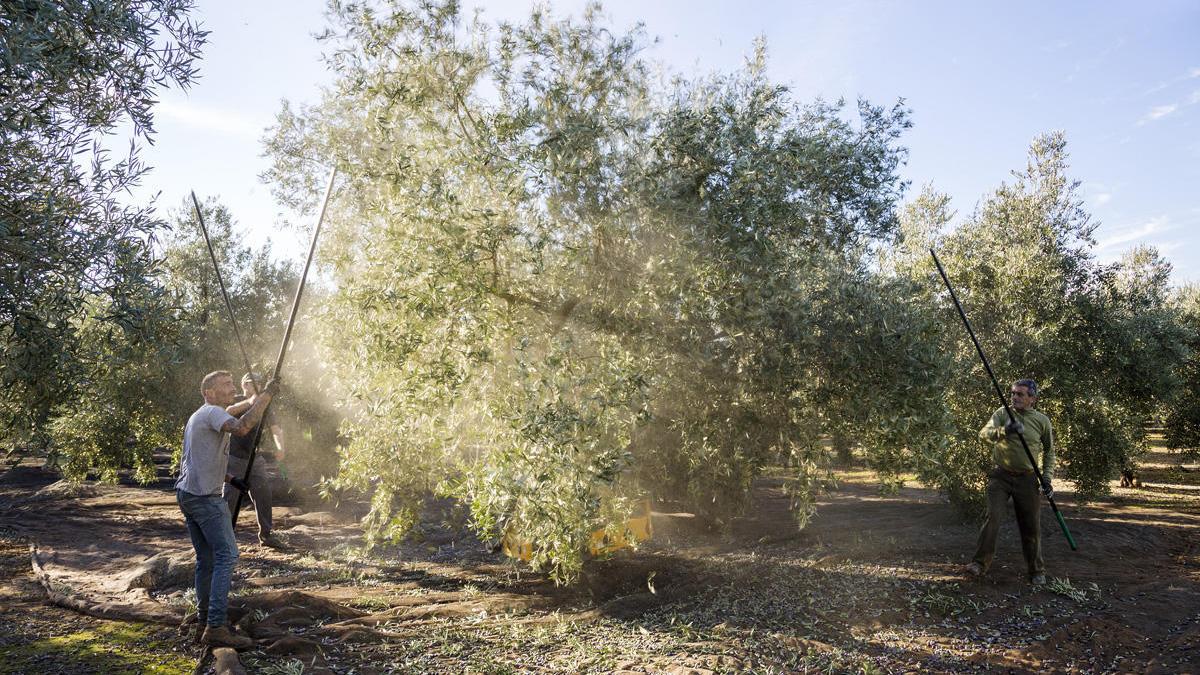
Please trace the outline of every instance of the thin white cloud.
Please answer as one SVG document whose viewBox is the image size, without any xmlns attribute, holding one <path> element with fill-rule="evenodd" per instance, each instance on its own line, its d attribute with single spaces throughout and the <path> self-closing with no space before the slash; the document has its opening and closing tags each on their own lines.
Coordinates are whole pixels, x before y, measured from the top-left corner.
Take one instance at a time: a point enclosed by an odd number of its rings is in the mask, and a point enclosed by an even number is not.
<svg viewBox="0 0 1200 675">
<path fill-rule="evenodd" d="M 1187 96 L 1179 101 L 1154 107 L 1137 121 L 1137 126 L 1142 126 L 1148 123 L 1153 122 L 1174 114 L 1183 108 L 1200 104 L 1200 89 L 1195 89 Z M 1200 67 L 1194 67 L 1185 75 L 1157 86 L 1146 93 L 1150 94 L 1183 82 L 1200 78 Z"/>
<path fill-rule="evenodd" d="M 1139 225 L 1121 229 L 1099 240 L 1096 247 L 1097 251 L 1104 251 L 1162 233 L 1170 229 L 1170 220 L 1168 216 L 1162 215 L 1153 218 Z"/>
<path fill-rule="evenodd" d="M 1102 206 L 1108 203 L 1112 200 L 1113 195 L 1110 193 L 1101 193 L 1094 196 L 1094 203 L 1098 206 Z"/>
<path fill-rule="evenodd" d="M 1169 88 L 1183 82 L 1193 79 L 1200 78 L 1200 67 L 1193 67 L 1185 74 L 1160 82 L 1149 89 L 1143 92 L 1143 96 L 1148 96 Z"/>
<path fill-rule="evenodd" d="M 1138 121 L 1138 127 L 1151 122 L 1156 121 L 1174 113 L 1179 109 L 1179 104 L 1168 104 L 1154 107 Z"/>
<path fill-rule="evenodd" d="M 190 103 L 181 103 L 165 100 L 158 103 L 154 110 L 155 114 L 197 129 L 229 135 L 254 139 L 260 136 L 265 125 L 257 123 L 250 117 L 239 112 L 206 107 Z"/>
</svg>

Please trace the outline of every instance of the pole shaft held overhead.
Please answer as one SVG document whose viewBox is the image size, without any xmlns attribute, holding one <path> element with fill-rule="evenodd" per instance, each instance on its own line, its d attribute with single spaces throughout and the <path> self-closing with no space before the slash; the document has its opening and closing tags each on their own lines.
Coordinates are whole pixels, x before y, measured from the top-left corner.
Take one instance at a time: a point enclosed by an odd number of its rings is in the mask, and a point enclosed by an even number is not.
<svg viewBox="0 0 1200 675">
<path fill-rule="evenodd" d="M 228 314 L 234 331 L 247 373 L 252 372 L 251 363 L 248 357 L 226 287 L 221 274 L 219 264 L 215 255 L 215 251 L 205 224 L 201 208 L 193 190 L 191 196 L 197 217 L 216 275 Z"/>
<path fill-rule="evenodd" d="M 336 176 L 336 165 L 330 173 L 319 213 L 315 225 L 306 260 L 290 312 L 288 321 L 271 378 L 278 378 L 284 361 L 308 274 L 315 252 L 319 236 Z M 264 427 L 267 413 L 270 407 L 269 402 L 256 429 L 243 480 L 249 481 Z M 240 490 L 231 517 L 235 529 L 244 496 Z"/>
</svg>

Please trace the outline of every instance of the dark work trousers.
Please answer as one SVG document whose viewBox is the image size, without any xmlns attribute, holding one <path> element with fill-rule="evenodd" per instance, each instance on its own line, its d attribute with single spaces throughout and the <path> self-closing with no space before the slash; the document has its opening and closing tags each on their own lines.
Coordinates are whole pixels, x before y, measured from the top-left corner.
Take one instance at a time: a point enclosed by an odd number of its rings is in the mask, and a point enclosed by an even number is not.
<svg viewBox="0 0 1200 675">
<path fill-rule="evenodd" d="M 273 505 L 271 488 L 264 458 L 256 456 L 249 481 L 250 485 L 248 499 L 253 503 L 258 523 L 258 534 L 260 539 L 266 538 L 272 531 L 272 509 Z M 248 460 L 234 455 L 229 455 L 227 472 L 239 478 L 244 477 Z M 226 482 L 223 495 L 228 504 L 230 513 L 232 514 L 241 491 Z M 247 498 L 243 497 L 241 503 L 245 506 Z"/>
<path fill-rule="evenodd" d="M 1040 545 L 1040 499 L 1038 482 L 1034 473 L 1016 474 L 997 467 L 989 473 L 986 491 L 988 508 L 987 517 L 979 533 L 977 550 L 973 559 L 986 571 L 993 561 L 1001 520 L 1010 498 L 1013 503 L 1024 556 L 1030 576 L 1044 573 L 1044 565 Z"/>
</svg>

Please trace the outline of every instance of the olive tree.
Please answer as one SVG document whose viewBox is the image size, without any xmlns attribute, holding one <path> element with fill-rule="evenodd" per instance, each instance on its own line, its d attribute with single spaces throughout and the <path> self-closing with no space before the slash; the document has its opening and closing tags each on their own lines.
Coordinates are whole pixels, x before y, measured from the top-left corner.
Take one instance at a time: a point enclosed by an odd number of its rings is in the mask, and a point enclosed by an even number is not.
<svg viewBox="0 0 1200 675">
<path fill-rule="evenodd" d="M 190 199 L 170 215 L 171 228 L 163 240 L 154 271 L 139 288 L 144 295 L 130 302 L 144 309 L 136 327 L 106 318 L 106 299 L 96 296 L 76 328 L 78 373 L 69 393 L 50 410 L 46 431 L 50 460 L 71 480 L 90 476 L 111 481 L 124 469 L 133 468 L 133 478 L 146 481 L 155 478 L 154 450 L 162 447 L 181 452 L 181 431 L 189 415 L 202 403 L 198 384 L 205 373 L 222 368 L 241 374 L 244 363 Z M 211 199 L 202 204 L 203 214 L 252 366 L 266 372 L 273 364 L 298 279 L 294 265 L 274 260 L 269 245 L 256 249 L 243 242 L 242 231 L 228 209 Z M 301 316 L 287 366 L 286 392 L 274 409 L 288 436 L 288 470 L 292 476 L 310 485 L 321 475 L 332 473 L 332 447 L 336 441 L 337 415 L 323 390 L 320 357 L 312 347 L 306 320 Z M 309 301 L 320 298 L 320 292 L 309 294 Z"/>
<path fill-rule="evenodd" d="M 72 372 L 71 388 L 50 411 L 46 432 L 50 459 L 68 478 L 79 479 L 92 475 L 102 480 L 115 480 L 119 470 L 132 466 L 135 478 L 147 480 L 154 478 L 153 449 L 160 447 L 179 449 L 182 425 L 200 403 L 198 384 L 204 373 L 220 368 L 241 368 L 241 357 L 220 296 L 209 255 L 189 203 L 173 215 L 170 232 L 162 238 L 162 250 L 153 252 L 154 266 L 137 286 L 125 285 L 125 294 L 136 288 L 141 294 L 127 303 L 140 309 L 136 325 L 110 317 L 111 302 L 104 296 L 94 293 L 74 329 L 76 367 Z M 223 206 L 209 202 L 205 213 L 244 332 L 254 318 L 278 314 L 286 282 L 292 280 L 285 269 L 270 261 L 269 250 L 253 252 L 233 238 L 233 218 Z M 251 353 L 261 353 L 262 342 L 249 330 Z"/>
<path fill-rule="evenodd" d="M 1191 352 L 1178 373 L 1182 383 L 1178 398 L 1170 402 L 1164 420 L 1165 440 L 1170 449 L 1185 451 L 1192 459 L 1200 455 L 1200 286 L 1192 284 L 1176 290 L 1169 300 L 1169 305 L 1176 313 L 1188 333 L 1187 344 Z"/>
<path fill-rule="evenodd" d="M 936 243 L 998 378 L 1009 381 L 1031 376 L 1040 383 L 1042 408 L 1054 423 L 1060 467 L 1056 475 L 1075 481 L 1083 497 L 1104 494 L 1116 473 L 1145 450 L 1145 425 L 1179 389 L 1178 367 L 1186 355 L 1181 327 L 1164 304 L 1170 267 L 1150 249 L 1135 250 L 1118 264 L 1106 265 L 1095 260 L 1094 224 L 1077 193 L 1078 183 L 1069 177 L 1065 136 L 1058 132 L 1038 137 L 1031 146 L 1028 165 L 984 200 L 977 212 L 954 231 L 945 231 L 950 216 L 945 198 L 928 192 L 912 207 L 906 232 L 922 247 Z M 952 374 L 941 397 L 957 429 L 940 460 L 926 465 L 922 477 L 946 491 L 958 503 L 973 511 L 982 509 L 982 485 L 991 456 L 974 434 L 999 404 L 984 371 L 930 265 L 919 262 L 923 250 L 894 254 L 895 269 L 913 279 L 923 279 L 933 301 L 939 302 L 946 331 L 938 338 L 943 352 L 953 356 Z"/>
<path fill-rule="evenodd" d="M 46 424 L 55 408 L 76 395 L 75 386 L 103 376 L 108 356 L 92 342 L 100 335 L 122 335 L 132 341 L 151 339 L 158 326 L 159 295 L 152 280 L 156 263 L 151 244 L 162 225 L 146 206 L 124 204 L 120 195 L 138 182 L 147 168 L 138 159 L 138 146 L 150 139 L 153 129 L 152 109 L 159 91 L 170 86 L 186 87 L 195 77 L 194 63 L 206 36 L 189 19 L 191 0 L 124 0 L 100 3 L 77 0 L 20 0 L 0 5 L 0 153 L 0 377 L 0 420 L 7 448 L 44 447 Z M 101 142 L 124 123 L 133 128 L 128 155 L 114 159 Z"/>
<path fill-rule="evenodd" d="M 337 486 L 370 494 L 369 536 L 375 541 L 401 536 L 415 523 L 423 498 L 436 491 L 461 496 L 471 505 L 473 526 L 488 536 L 511 527 L 534 543 L 534 563 L 567 580 L 577 573 L 590 532 L 616 526 L 641 496 L 680 500 L 714 526 L 726 525 L 747 506 L 752 478 L 783 456 L 790 461 L 798 522 L 805 523 L 827 471 L 822 434 L 844 428 L 869 441 L 874 463 L 894 476 L 935 452 L 947 422 L 936 399 L 909 395 L 912 385 L 940 378 L 932 313 L 896 304 L 891 297 L 913 282 L 876 275 L 871 252 L 897 232 L 896 207 L 906 187 L 896 174 L 905 153 L 896 141 L 909 123 L 905 107 L 795 102 L 786 88 L 767 80 L 762 45 L 741 72 L 704 79 L 656 78 L 640 54 L 648 42 L 641 30 L 615 34 L 592 7 L 579 19 L 557 20 L 538 10 L 519 23 L 465 22 L 456 3 L 334 5 L 330 61 L 337 79 L 319 105 L 283 108 L 268 147 L 275 164 L 269 175 L 281 199 L 299 207 L 313 203 L 321 173 L 318 158 L 334 158 L 345 178 L 330 211 L 325 259 L 337 288 L 324 313 L 325 348 L 352 408 Z"/>
</svg>

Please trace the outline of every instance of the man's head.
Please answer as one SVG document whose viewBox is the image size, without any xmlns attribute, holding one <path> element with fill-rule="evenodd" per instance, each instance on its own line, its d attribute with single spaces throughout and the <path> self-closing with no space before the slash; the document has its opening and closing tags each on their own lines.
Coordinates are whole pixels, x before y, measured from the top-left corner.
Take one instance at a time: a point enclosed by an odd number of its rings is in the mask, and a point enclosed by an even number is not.
<svg viewBox="0 0 1200 675">
<path fill-rule="evenodd" d="M 215 371 L 206 375 L 201 381 L 201 393 L 205 403 L 227 407 L 235 402 L 237 389 L 234 383 L 232 375 L 229 371 Z"/>
<path fill-rule="evenodd" d="M 262 382 L 262 377 L 260 373 L 251 371 L 245 374 L 241 380 L 241 384 L 244 395 L 248 397 L 256 394 L 261 386 Z"/>
<path fill-rule="evenodd" d="M 1038 398 L 1038 386 L 1035 380 L 1031 379 L 1021 379 L 1013 383 L 1010 390 L 1012 407 L 1020 411 L 1024 411 L 1033 408 Z"/>
</svg>

